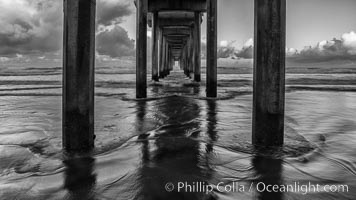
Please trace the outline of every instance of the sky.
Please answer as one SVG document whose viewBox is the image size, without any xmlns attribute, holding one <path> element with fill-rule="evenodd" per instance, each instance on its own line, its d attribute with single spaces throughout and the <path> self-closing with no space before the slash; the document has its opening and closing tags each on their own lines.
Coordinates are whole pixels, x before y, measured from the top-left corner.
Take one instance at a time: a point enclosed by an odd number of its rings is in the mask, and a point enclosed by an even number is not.
<svg viewBox="0 0 356 200">
<path fill-rule="evenodd" d="M 326 40 L 330 40 L 334 38 L 339 38 L 342 34 L 356 30 L 356 0 L 287 0 L 287 47 L 292 48 L 301 49 L 305 46 L 314 45 L 320 41 Z M 218 0 L 218 41 L 236 41 L 236 46 L 241 46 L 249 39 L 253 37 L 254 23 L 254 0 Z M 130 37 L 135 37 L 135 16 L 130 16 L 124 24 L 126 28 L 130 33 Z M 203 23 L 203 30 L 206 28 L 205 23 Z M 202 32 L 204 38 L 205 31 Z"/>
<path fill-rule="evenodd" d="M 287 0 L 287 47 L 292 49 L 292 53 L 297 50 L 302 55 L 312 54 L 319 56 L 325 56 L 346 54 L 354 56 L 356 52 L 356 29 L 356 0 Z M 63 19 L 62 8 L 62 0 L 0 0 L 0 62 L 8 58 L 32 56 L 39 58 L 54 58 L 61 56 L 62 36 L 62 23 Z M 136 11 L 132 0 L 97 0 L 97 55 L 110 58 L 117 58 L 134 55 L 136 27 Z M 218 0 L 218 39 L 221 47 L 231 46 L 241 51 L 248 49 L 254 43 L 251 39 L 253 35 L 253 0 Z M 202 39 L 205 39 L 206 20 L 204 18 L 202 29 Z"/>
</svg>

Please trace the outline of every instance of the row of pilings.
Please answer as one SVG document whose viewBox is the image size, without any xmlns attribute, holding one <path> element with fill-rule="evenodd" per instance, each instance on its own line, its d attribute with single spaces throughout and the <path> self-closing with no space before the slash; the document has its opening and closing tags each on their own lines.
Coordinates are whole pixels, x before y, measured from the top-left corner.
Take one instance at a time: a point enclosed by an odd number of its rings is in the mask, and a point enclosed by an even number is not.
<svg viewBox="0 0 356 200">
<path fill-rule="evenodd" d="M 159 27 L 154 29 L 155 40 L 162 41 L 154 46 L 152 79 L 156 81 L 168 75 L 176 60 L 180 63 L 186 74 L 194 73 L 194 80 L 200 81 L 201 72 L 200 65 L 200 35 L 201 13 L 207 13 L 206 91 L 207 97 L 217 98 L 217 0 L 136 0 L 137 14 L 137 35 L 136 42 L 137 46 L 136 65 L 136 98 L 147 98 L 147 33 L 148 13 L 153 13 L 158 23 L 153 27 Z M 77 150 L 90 149 L 94 147 L 94 80 L 96 0 L 64 0 L 63 78 L 63 147 L 67 150 Z M 286 0 L 255 0 L 254 69 L 253 90 L 253 120 L 252 141 L 254 145 L 273 146 L 279 146 L 283 144 L 284 132 L 285 69 Z M 173 33 L 169 34 L 164 31 L 172 28 L 168 24 L 164 27 L 159 25 L 159 16 L 162 11 L 172 11 L 177 12 L 182 11 L 188 11 L 193 13 L 193 22 L 195 29 L 189 28 L 190 32 L 185 39 L 182 33 L 177 32 L 176 36 L 182 38 L 173 42 Z M 190 46 L 193 55 L 187 53 Z M 183 30 L 182 28 L 174 27 L 178 30 Z M 189 46 L 187 41 L 191 41 Z"/>
</svg>

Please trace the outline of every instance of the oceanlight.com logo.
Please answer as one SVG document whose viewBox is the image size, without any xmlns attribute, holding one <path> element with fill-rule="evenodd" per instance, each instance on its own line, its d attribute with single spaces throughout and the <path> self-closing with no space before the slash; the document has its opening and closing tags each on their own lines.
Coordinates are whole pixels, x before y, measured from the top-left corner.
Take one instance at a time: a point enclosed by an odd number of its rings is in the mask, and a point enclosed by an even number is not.
<svg viewBox="0 0 356 200">
<path fill-rule="evenodd" d="M 309 184 L 300 184 L 299 182 L 295 182 L 292 184 L 268 184 L 261 182 L 256 183 L 252 182 L 248 184 L 242 184 L 238 182 L 227 183 L 221 182 L 215 185 L 204 182 L 190 182 L 192 183 L 184 182 L 179 182 L 175 184 L 169 181 L 165 186 L 165 190 L 168 192 L 172 192 L 174 191 L 178 192 L 195 193 L 204 193 L 208 194 L 214 192 L 214 191 L 224 193 L 238 193 L 252 192 L 256 191 L 262 193 L 262 192 L 277 193 L 283 193 L 287 192 L 300 193 L 304 195 L 311 193 L 319 193 L 323 192 L 328 193 L 346 193 L 350 191 L 348 185 L 332 185 L 324 184 L 326 185 L 307 183 Z"/>
</svg>

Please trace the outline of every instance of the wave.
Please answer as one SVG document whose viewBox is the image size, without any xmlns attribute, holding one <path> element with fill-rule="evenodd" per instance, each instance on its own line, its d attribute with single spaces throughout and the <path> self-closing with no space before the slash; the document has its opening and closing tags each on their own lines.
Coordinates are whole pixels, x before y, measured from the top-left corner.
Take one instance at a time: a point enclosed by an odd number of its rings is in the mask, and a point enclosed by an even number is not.
<svg viewBox="0 0 356 200">
<path fill-rule="evenodd" d="M 314 91 L 332 91 L 349 92 L 356 92 L 356 86 L 348 85 L 293 85 L 291 86 L 287 86 L 287 89 L 291 91 L 303 90 Z"/>
</svg>

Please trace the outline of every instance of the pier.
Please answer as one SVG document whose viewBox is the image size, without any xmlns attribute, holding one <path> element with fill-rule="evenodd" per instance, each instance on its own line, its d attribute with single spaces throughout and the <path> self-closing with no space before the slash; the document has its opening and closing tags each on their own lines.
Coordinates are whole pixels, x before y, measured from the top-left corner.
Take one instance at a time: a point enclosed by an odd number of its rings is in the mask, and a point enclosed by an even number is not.
<svg viewBox="0 0 356 200">
<path fill-rule="evenodd" d="M 192 78 L 196 82 L 201 82 L 201 23 L 207 23 L 206 82 L 206 96 L 213 99 L 218 96 L 217 89 L 218 84 L 217 67 L 217 42 L 218 4 L 217 0 L 134 0 L 137 9 L 136 66 L 136 95 L 137 99 L 147 98 L 147 26 L 152 27 L 152 81 L 159 81 L 169 75 L 175 62 L 178 62 L 185 75 Z M 79 150 L 90 149 L 94 147 L 94 73 L 95 49 L 95 14 L 96 0 L 64 0 L 63 81 L 63 147 L 67 150 Z M 286 0 L 255 0 L 254 68 L 253 101 L 253 132 L 252 143 L 258 146 L 283 146 L 284 126 L 285 72 Z M 206 14 L 206 22 L 202 22 L 202 15 Z"/>
</svg>

